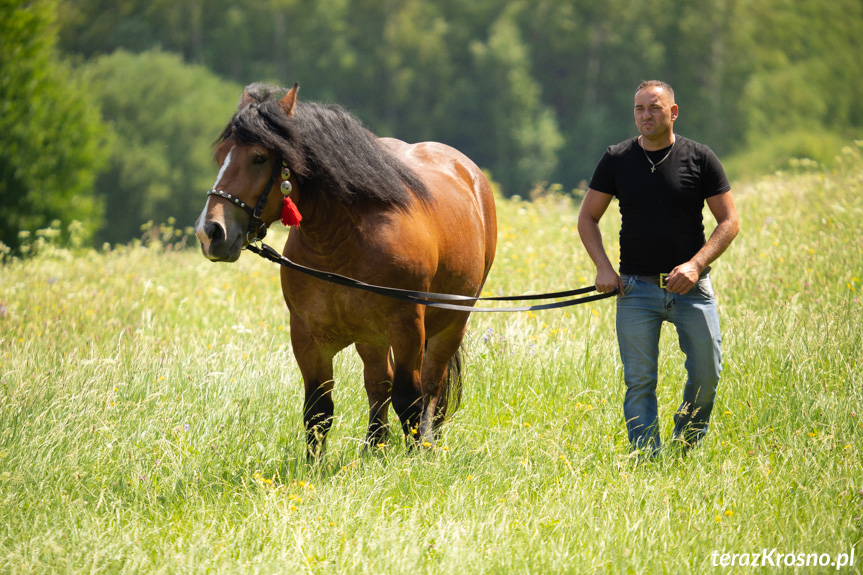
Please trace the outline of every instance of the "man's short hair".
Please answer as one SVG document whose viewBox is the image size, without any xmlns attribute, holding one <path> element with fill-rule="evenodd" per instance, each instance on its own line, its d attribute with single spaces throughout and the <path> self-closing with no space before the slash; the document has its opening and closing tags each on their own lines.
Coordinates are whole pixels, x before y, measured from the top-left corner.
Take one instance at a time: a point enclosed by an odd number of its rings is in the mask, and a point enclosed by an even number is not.
<svg viewBox="0 0 863 575">
<path fill-rule="evenodd" d="M 657 80 L 648 80 L 640 82 L 641 83 L 636 90 L 635 93 L 636 94 L 644 89 L 651 88 L 660 88 L 667 92 L 670 96 L 673 103 L 675 101 L 674 96 L 674 91 L 672 87 L 667 83 L 663 81 Z"/>
</svg>

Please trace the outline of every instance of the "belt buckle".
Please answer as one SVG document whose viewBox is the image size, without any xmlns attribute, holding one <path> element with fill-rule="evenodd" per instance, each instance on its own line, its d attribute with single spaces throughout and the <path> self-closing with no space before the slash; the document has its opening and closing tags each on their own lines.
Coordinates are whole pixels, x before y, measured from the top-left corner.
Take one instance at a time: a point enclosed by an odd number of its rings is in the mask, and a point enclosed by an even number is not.
<svg viewBox="0 0 863 575">
<path fill-rule="evenodd" d="M 670 275 L 667 273 L 660 273 L 659 276 L 659 285 L 661 289 L 666 289 L 667 287 L 667 277 Z"/>
</svg>

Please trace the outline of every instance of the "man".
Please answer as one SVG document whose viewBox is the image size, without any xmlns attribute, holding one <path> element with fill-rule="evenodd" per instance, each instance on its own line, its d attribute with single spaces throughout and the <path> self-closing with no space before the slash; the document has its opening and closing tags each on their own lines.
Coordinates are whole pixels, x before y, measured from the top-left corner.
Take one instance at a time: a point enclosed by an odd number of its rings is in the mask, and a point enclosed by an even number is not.
<svg viewBox="0 0 863 575">
<path fill-rule="evenodd" d="M 609 147 L 597 166 L 579 214 L 578 229 L 582 241 L 597 269 L 595 287 L 602 293 L 618 290 L 616 326 L 626 388 L 624 412 L 631 448 L 655 456 L 661 445 L 658 422 L 656 393 L 659 340 L 662 322 L 669 321 L 676 327 L 688 377 L 683 392 L 683 400 L 674 417 L 674 437 L 692 446 L 706 433 L 720 375 L 721 361 L 719 321 L 709 273 L 710 266 L 727 248 L 739 231 L 738 215 L 727 178 L 717 157 L 708 147 L 675 134 L 673 127 L 679 113 L 672 88 L 662 81 L 645 81 L 636 89 L 634 115 L 639 136 Z M 598 224 L 615 196 L 618 200 L 621 216 L 619 276 L 606 254 Z M 705 200 L 718 225 L 705 241 L 702 212 Z"/>
</svg>

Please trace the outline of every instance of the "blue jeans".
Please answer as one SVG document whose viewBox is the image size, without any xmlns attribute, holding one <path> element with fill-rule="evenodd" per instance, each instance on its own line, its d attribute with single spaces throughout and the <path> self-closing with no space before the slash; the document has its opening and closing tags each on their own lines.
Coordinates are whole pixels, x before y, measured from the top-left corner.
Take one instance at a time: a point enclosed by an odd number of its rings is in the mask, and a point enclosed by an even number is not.
<svg viewBox="0 0 863 575">
<path fill-rule="evenodd" d="M 680 347 L 686 357 L 685 366 L 688 376 L 683 391 L 683 400 L 674 417 L 674 437 L 682 439 L 692 446 L 707 432 L 721 371 L 721 340 L 717 308 L 710 279 L 707 274 L 685 295 L 671 293 L 652 283 L 640 280 L 638 276 L 623 276 L 624 296 L 617 298 L 616 326 L 626 388 L 624 411 L 630 444 L 633 449 L 655 454 L 661 445 L 658 423 L 656 388 L 658 376 L 659 341 L 662 322 L 667 321 L 675 325 L 678 334 Z"/>
</svg>

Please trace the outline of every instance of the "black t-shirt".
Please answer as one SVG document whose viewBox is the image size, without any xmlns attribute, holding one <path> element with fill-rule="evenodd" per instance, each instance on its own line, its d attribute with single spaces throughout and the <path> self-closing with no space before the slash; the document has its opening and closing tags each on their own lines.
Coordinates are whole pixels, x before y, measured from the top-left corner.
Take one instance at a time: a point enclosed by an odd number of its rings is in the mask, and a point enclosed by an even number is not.
<svg viewBox="0 0 863 575">
<path fill-rule="evenodd" d="M 621 252 L 620 273 L 631 275 L 650 275 L 669 272 L 677 266 L 689 260 L 704 246 L 705 240 L 702 212 L 705 199 L 729 191 L 731 186 L 717 157 L 707 146 L 676 135 L 674 145 L 670 148 L 647 153 L 656 166 L 655 172 L 651 173 L 651 165 L 636 138 L 609 147 L 597 166 L 590 184 L 591 189 L 618 197 L 621 216 L 620 246 Z"/>
</svg>

